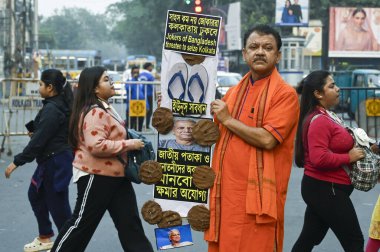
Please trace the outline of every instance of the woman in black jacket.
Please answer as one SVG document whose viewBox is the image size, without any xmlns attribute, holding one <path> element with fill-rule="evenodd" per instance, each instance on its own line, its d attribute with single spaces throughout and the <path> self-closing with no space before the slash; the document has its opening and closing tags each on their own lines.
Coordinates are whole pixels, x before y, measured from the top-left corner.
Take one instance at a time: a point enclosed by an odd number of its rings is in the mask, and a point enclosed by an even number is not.
<svg viewBox="0 0 380 252">
<path fill-rule="evenodd" d="M 54 235 L 51 222 L 49 218 L 49 212 L 58 230 L 62 227 L 65 222 L 72 214 L 68 198 L 69 194 L 68 187 L 72 174 L 73 151 L 68 143 L 68 127 L 72 101 L 73 97 L 70 86 L 61 72 L 55 69 L 49 69 L 42 72 L 41 77 L 39 91 L 42 98 L 44 98 L 42 108 L 32 122 L 28 133 L 31 138 L 29 142 L 22 152 L 14 157 L 14 161 L 8 165 L 4 175 L 9 178 L 11 174 L 16 168 L 32 161 L 36 158 L 37 166 L 32 178 L 28 193 L 29 200 L 37 220 L 39 231 L 39 236 L 29 243 L 24 246 L 24 251 L 27 252 L 37 251 L 50 249 L 54 243 L 49 239 Z"/>
</svg>

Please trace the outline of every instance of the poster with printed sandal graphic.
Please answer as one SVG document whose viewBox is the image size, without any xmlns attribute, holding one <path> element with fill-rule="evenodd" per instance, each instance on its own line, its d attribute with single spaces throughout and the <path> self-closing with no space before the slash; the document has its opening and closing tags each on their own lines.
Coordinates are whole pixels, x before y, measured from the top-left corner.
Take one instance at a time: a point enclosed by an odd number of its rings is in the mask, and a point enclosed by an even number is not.
<svg viewBox="0 0 380 252">
<path fill-rule="evenodd" d="M 214 133 L 219 130 L 212 121 L 212 117 L 210 113 L 210 103 L 215 99 L 217 64 L 217 56 L 216 58 L 221 17 L 173 11 L 168 11 L 162 61 L 161 82 L 161 107 L 153 114 L 153 126 L 159 131 L 158 140 L 157 161 L 161 164 L 163 175 L 162 179 L 154 185 L 154 194 L 155 202 L 159 203 L 163 210 L 172 210 L 178 212 L 181 217 L 186 217 L 191 208 L 200 204 L 208 205 L 208 188 L 194 184 L 193 177 L 195 170 L 199 167 L 208 167 L 207 171 L 211 172 L 211 147 L 216 141 L 219 135 Z M 210 141 L 203 141 L 206 139 L 214 139 Z"/>
<path fill-rule="evenodd" d="M 208 229 L 209 223 L 208 196 L 209 188 L 214 185 L 215 175 L 211 167 L 211 149 L 219 137 L 219 130 L 210 113 L 210 104 L 215 99 L 217 64 L 217 44 L 221 17 L 202 15 L 173 11 L 168 11 L 162 62 L 161 79 L 161 105 L 153 113 L 152 124 L 158 132 L 157 161 L 162 169 L 162 176 L 154 185 L 154 199 L 145 203 L 142 209 L 143 220 L 153 225 L 157 224 L 156 237 L 158 249 L 176 248 L 180 245 L 192 245 L 191 240 L 184 243 L 175 243 L 171 236 L 169 229 L 178 233 L 180 229 L 189 225 L 182 225 L 182 218 L 185 217 L 193 230 L 204 231 Z M 164 235 L 158 235 L 162 230 Z"/>
<path fill-rule="evenodd" d="M 167 16 L 166 29 L 163 49 L 161 79 L 161 93 L 162 97 L 161 106 L 166 107 L 172 110 L 174 115 L 207 118 L 212 118 L 209 107 L 211 103 L 215 98 L 217 67 L 217 52 L 221 17 L 216 16 L 204 15 L 169 10 Z"/>
</svg>

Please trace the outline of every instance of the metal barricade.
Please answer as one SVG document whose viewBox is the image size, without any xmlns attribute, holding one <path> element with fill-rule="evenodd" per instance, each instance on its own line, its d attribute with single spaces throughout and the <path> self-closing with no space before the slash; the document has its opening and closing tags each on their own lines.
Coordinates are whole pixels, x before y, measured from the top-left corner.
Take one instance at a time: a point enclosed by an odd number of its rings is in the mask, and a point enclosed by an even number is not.
<svg viewBox="0 0 380 252">
<path fill-rule="evenodd" d="M 31 120 L 33 120 L 38 112 L 42 107 L 42 99 L 39 94 L 39 79 L 27 79 L 15 78 L 13 79 L 4 79 L 0 80 L 1 84 L 0 93 L 0 114 L 1 118 L 0 125 L 1 148 L 0 156 L 7 149 L 7 155 L 12 155 L 12 151 L 11 136 L 18 136 L 27 135 L 25 124 Z M 375 87 L 368 88 L 360 87 L 340 87 L 340 93 L 341 97 L 339 105 L 335 108 L 335 112 L 341 116 L 349 126 L 363 128 L 369 136 L 378 140 L 380 139 L 380 87 Z M 126 120 L 128 128 L 134 128 L 138 130 L 138 122 L 142 123 L 142 132 L 155 134 L 150 125 L 152 113 L 157 108 L 157 98 L 160 93 L 160 82 L 134 81 L 128 81 L 127 84 L 131 85 L 137 85 L 143 89 L 144 96 L 137 99 L 130 99 L 133 95 L 130 88 L 126 91 L 124 83 L 119 83 L 119 88 L 123 90 L 109 100 L 117 112 Z M 141 103 L 148 101 L 152 106 L 149 113 L 141 108 Z M 153 86 L 153 95 L 150 99 L 147 95 L 148 84 Z M 75 94 L 77 80 L 69 80 Z M 134 126 L 132 122 L 135 122 Z"/>
<path fill-rule="evenodd" d="M 341 116 L 349 126 L 355 127 L 359 127 L 365 130 L 369 136 L 378 140 L 379 140 L 380 136 L 380 87 L 340 87 L 340 104 L 336 107 L 335 112 L 341 115 Z"/>
<path fill-rule="evenodd" d="M 16 136 L 23 136 L 27 135 L 25 124 L 34 119 L 38 112 L 42 107 L 42 99 L 39 93 L 39 79 L 27 79 L 15 78 L 13 79 L 5 79 L 1 80 L 0 97 L 0 114 L 1 118 L 0 129 L 1 145 L 0 154 L 7 150 L 6 154 L 10 156 L 12 153 L 11 137 Z M 157 95 L 160 91 L 160 81 L 150 82 L 128 82 L 128 84 L 142 86 L 145 96 L 138 99 L 145 102 L 149 100 L 152 107 L 149 114 L 145 109 L 140 118 L 143 124 L 142 131 L 146 133 L 153 132 L 147 122 L 152 113 L 157 107 L 156 101 Z M 129 97 L 131 97 L 131 89 L 129 89 L 129 93 L 124 92 L 111 98 L 110 101 L 119 114 L 126 120 L 128 128 L 131 128 L 131 122 L 137 117 L 133 115 L 135 114 L 127 113 L 127 108 L 130 109 L 131 105 Z M 74 95 L 76 94 L 77 80 L 68 80 L 73 89 Z M 150 99 L 147 95 L 148 84 L 153 86 L 153 95 Z M 120 87 L 125 90 L 125 83 L 121 83 Z"/>
<path fill-rule="evenodd" d="M 160 91 L 160 81 L 127 81 L 127 83 L 117 83 L 119 89 L 116 95 L 109 100 L 114 105 L 112 105 L 123 119 L 125 119 L 128 128 L 133 128 L 139 130 L 138 124 L 142 124 L 141 130 L 144 132 L 148 132 L 152 130 L 151 123 L 151 119 L 153 111 L 157 108 L 157 98 Z M 142 88 L 143 96 L 140 95 L 140 91 L 134 94 L 132 92 L 132 85 L 137 85 L 136 87 L 137 89 Z M 153 93 L 152 97 L 148 97 L 147 93 L 149 85 L 152 85 L 153 89 Z M 151 105 L 150 111 L 146 111 L 146 102 L 149 102 Z M 130 88 L 127 90 L 125 86 L 127 84 Z M 123 91 L 119 90 L 123 88 Z"/>
<path fill-rule="evenodd" d="M 39 94 L 39 79 L 30 79 L 14 78 L 12 79 L 5 79 L 1 80 L 0 105 L 0 114 L 1 118 L 0 129 L 0 136 L 2 137 L 1 144 L 1 152 L 5 152 L 5 143 L 7 146 L 7 155 L 12 155 L 12 147 L 10 139 L 11 136 L 17 136 L 26 135 L 27 131 L 25 127 L 25 124 L 34 118 L 42 106 L 42 99 Z"/>
</svg>

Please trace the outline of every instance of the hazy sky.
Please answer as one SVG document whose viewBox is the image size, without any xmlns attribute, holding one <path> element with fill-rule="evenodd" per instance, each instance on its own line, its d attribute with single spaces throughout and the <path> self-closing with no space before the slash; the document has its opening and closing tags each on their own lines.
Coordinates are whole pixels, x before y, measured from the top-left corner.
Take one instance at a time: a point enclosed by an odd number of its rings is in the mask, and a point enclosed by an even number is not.
<svg viewBox="0 0 380 252">
<path fill-rule="evenodd" d="M 107 6 L 113 3 L 121 1 L 122 0 L 38 0 L 38 9 L 39 15 L 42 15 L 46 17 L 51 15 L 54 14 L 54 10 L 56 9 L 60 10 L 64 7 L 73 8 L 71 7 L 76 7 L 85 8 L 90 11 L 94 13 L 104 13 L 105 10 Z"/>
</svg>

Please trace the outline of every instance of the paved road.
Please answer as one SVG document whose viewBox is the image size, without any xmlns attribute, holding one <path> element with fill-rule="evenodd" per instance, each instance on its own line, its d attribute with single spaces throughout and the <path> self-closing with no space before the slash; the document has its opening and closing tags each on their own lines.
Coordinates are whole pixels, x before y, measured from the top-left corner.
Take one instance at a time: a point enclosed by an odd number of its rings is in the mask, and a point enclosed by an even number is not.
<svg viewBox="0 0 380 252">
<path fill-rule="evenodd" d="M 0 251 L 9 252 L 16 252 L 23 251 L 23 245 L 28 242 L 32 241 L 37 234 L 37 225 L 27 198 L 27 191 L 30 179 L 35 167 L 35 163 L 28 164 L 18 168 L 12 175 L 12 179 L 6 180 L 3 174 L 4 168 L 12 159 L 1 152 L 0 161 L 0 197 L 1 201 L 0 206 Z M 303 217 L 305 206 L 300 194 L 300 183 L 303 171 L 302 169 L 294 168 L 292 174 L 289 186 L 285 217 L 285 231 L 284 252 L 289 251 L 297 238 L 301 229 L 303 222 Z M 110 217 L 107 213 L 101 222 L 92 239 L 86 251 L 93 252 L 117 252 L 122 250 L 118 240 L 117 234 Z M 380 185 L 368 193 L 355 191 L 352 196 L 364 236 L 367 237 L 371 213 L 375 202 L 380 192 Z M 342 251 L 338 241 L 330 231 L 325 239 L 314 251 L 321 252 L 338 252 Z M 208 251 L 201 232 L 193 231 L 193 238 L 195 245 L 176 249 L 180 252 L 199 252 Z M 145 185 L 136 185 L 135 188 L 138 199 L 138 203 L 140 208 L 144 202 L 152 198 L 153 187 Z M 28 139 L 27 137 L 13 137 L 11 140 L 13 150 L 13 154 L 17 154 L 25 144 Z M 143 221 L 146 233 L 152 243 L 155 244 L 154 231 L 155 226 L 149 225 Z M 70 199 L 73 207 L 74 206 L 76 195 L 76 189 L 75 185 L 70 185 Z"/>
</svg>

